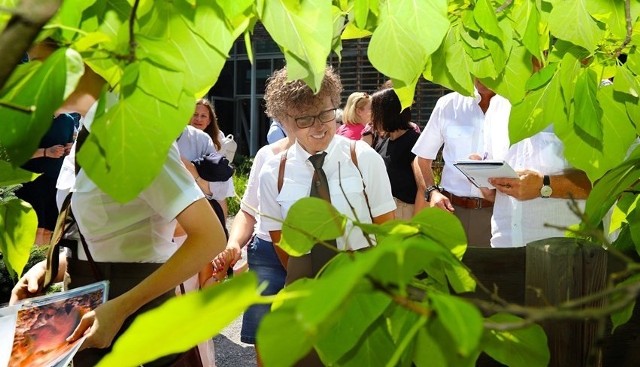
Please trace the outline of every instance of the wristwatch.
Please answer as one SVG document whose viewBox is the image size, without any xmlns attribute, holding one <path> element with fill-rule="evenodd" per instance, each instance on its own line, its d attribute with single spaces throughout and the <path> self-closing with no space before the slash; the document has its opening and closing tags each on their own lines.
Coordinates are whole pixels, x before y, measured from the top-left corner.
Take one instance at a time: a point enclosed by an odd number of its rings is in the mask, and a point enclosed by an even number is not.
<svg viewBox="0 0 640 367">
<path fill-rule="evenodd" d="M 430 202 L 430 195 L 432 191 L 435 191 L 442 192 L 443 188 L 437 185 L 432 185 L 432 186 L 427 187 L 424 193 L 426 202 Z"/>
<path fill-rule="evenodd" d="M 543 185 L 540 190 L 540 194 L 542 198 L 548 198 L 552 195 L 552 191 L 553 191 L 550 185 L 550 176 L 548 175 L 544 175 L 543 178 Z"/>
</svg>

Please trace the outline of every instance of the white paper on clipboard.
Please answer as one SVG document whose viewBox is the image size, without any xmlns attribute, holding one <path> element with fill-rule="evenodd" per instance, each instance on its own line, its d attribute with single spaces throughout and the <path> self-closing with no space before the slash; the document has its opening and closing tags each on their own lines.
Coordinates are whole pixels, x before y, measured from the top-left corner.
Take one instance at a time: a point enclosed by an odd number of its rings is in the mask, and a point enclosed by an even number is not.
<svg viewBox="0 0 640 367">
<path fill-rule="evenodd" d="M 460 170 L 476 187 L 489 188 L 494 188 L 494 186 L 489 183 L 488 178 L 494 178 L 504 177 L 509 178 L 518 178 L 519 176 L 511 166 L 504 161 L 490 160 L 459 160 L 454 163 L 454 166 Z"/>
</svg>

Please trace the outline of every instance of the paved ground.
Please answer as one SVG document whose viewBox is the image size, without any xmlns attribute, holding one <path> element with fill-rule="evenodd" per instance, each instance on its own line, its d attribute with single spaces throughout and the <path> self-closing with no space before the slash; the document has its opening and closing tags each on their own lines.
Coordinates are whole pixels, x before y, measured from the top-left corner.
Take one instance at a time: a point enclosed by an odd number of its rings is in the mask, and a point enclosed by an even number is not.
<svg viewBox="0 0 640 367">
<path fill-rule="evenodd" d="M 215 337 L 214 341 L 217 367 L 257 367 L 255 352 L 254 346 L 240 342 L 240 333 L 242 321 L 242 316 L 241 316 L 223 330 L 221 334 Z M 226 224 L 229 230 L 233 221 L 233 217 L 229 217 Z"/>
<path fill-rule="evenodd" d="M 222 333 L 214 338 L 215 351 L 216 355 L 216 367 L 253 367 L 257 366 L 255 356 L 255 350 L 253 346 L 240 342 L 240 332 L 242 317 L 238 317 L 234 322 L 224 329 Z"/>
</svg>

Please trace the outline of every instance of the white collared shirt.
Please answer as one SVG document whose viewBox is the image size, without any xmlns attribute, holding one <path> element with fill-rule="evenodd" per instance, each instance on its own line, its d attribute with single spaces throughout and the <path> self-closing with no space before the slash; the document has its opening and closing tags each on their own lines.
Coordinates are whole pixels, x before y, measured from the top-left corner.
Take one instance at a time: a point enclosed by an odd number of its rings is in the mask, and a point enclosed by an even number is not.
<svg viewBox="0 0 640 367">
<path fill-rule="evenodd" d="M 555 228 L 545 227 L 546 223 L 564 227 L 579 223 L 580 219 L 572 213 L 569 207 L 570 200 L 555 198 L 536 198 L 531 200 L 521 201 L 497 191 L 492 219 L 492 232 L 491 247 L 521 247 L 533 241 L 546 238 L 564 236 L 564 231 Z M 537 171 L 544 175 L 555 175 L 562 174 L 564 170 L 571 168 L 569 162 L 564 158 L 563 151 L 564 147 L 561 141 L 554 133 L 551 126 L 536 135 L 518 142 L 509 148 L 508 130 L 505 125 L 500 141 L 496 145 L 500 151 L 506 151 L 505 155 L 495 158 L 506 160 L 516 171 L 528 169 Z M 585 200 L 576 200 L 580 210 L 584 210 Z"/>
<path fill-rule="evenodd" d="M 467 97 L 455 92 L 445 95 L 438 100 L 429 121 L 412 150 L 418 157 L 434 160 L 440 148 L 444 145 L 443 152 L 444 164 L 440 185 L 454 195 L 465 197 L 482 197 L 481 192 L 457 169 L 453 165 L 457 160 L 468 159 L 470 155 L 476 153 L 482 155 L 488 152 L 487 159 L 496 159 L 491 155 L 495 125 L 501 125 L 508 122 L 511 106 L 508 100 L 498 95 L 492 96 L 487 113 L 483 113 L 479 105 L 480 97 L 477 92 L 475 97 Z"/>
<path fill-rule="evenodd" d="M 253 162 L 243 197 L 240 204 L 240 208 L 255 218 L 257 222 L 253 233 L 259 238 L 266 241 L 271 242 L 271 238 L 268 232 L 264 231 L 260 226 L 261 217 L 258 212 L 256 212 L 259 206 L 258 191 L 259 187 L 259 174 L 265 162 L 274 156 L 273 147 L 269 145 L 267 145 L 259 149 L 254 158 Z"/>
<path fill-rule="evenodd" d="M 310 155 L 296 142 L 288 151 L 276 155 L 267 161 L 260 172 L 259 181 L 259 210 L 263 215 L 259 224 L 262 230 L 266 232 L 280 230 L 282 226 L 280 220 L 285 218 L 291 206 L 299 199 L 310 196 L 310 190 L 314 169 L 308 159 Z M 359 222 L 372 223 L 368 207 L 363 192 L 363 179 L 351 159 L 350 148 L 350 140 L 336 134 L 329 145 L 323 167 L 328 180 L 332 204 L 338 211 L 350 218 L 354 218 L 349 204 L 354 207 Z M 396 207 L 383 160 L 367 143 L 357 141 L 356 152 L 359 168 L 363 175 L 372 215 L 376 217 L 386 213 L 394 211 Z M 337 248 L 354 250 L 366 247 L 368 245 L 361 230 L 348 221 L 346 228 L 346 235 L 337 239 Z M 278 193 L 277 183 L 280 161 L 280 155 L 288 153 L 282 188 Z"/>
</svg>

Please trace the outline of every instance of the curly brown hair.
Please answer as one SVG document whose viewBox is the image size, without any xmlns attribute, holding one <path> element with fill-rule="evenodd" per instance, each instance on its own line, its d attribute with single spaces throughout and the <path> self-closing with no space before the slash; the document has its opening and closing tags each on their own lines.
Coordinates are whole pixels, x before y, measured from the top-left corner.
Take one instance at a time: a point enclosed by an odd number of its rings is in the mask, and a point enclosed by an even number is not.
<svg viewBox="0 0 640 367">
<path fill-rule="evenodd" d="M 270 117 L 282 122 L 290 111 L 301 111 L 314 106 L 328 96 L 336 108 L 340 103 L 340 94 L 342 91 L 342 86 L 340 78 L 331 66 L 327 66 L 319 92 L 315 95 L 311 89 L 303 80 L 288 80 L 286 67 L 275 71 L 268 79 L 264 97 L 266 104 L 266 114 Z"/>
<path fill-rule="evenodd" d="M 203 98 L 196 101 L 196 105 L 200 105 L 204 106 L 208 109 L 210 118 L 210 122 L 207 126 L 203 131 L 207 133 L 211 138 L 218 152 L 221 148 L 220 135 L 220 131 L 216 114 L 215 115 L 215 110 L 212 104 L 208 99 Z"/>
</svg>

